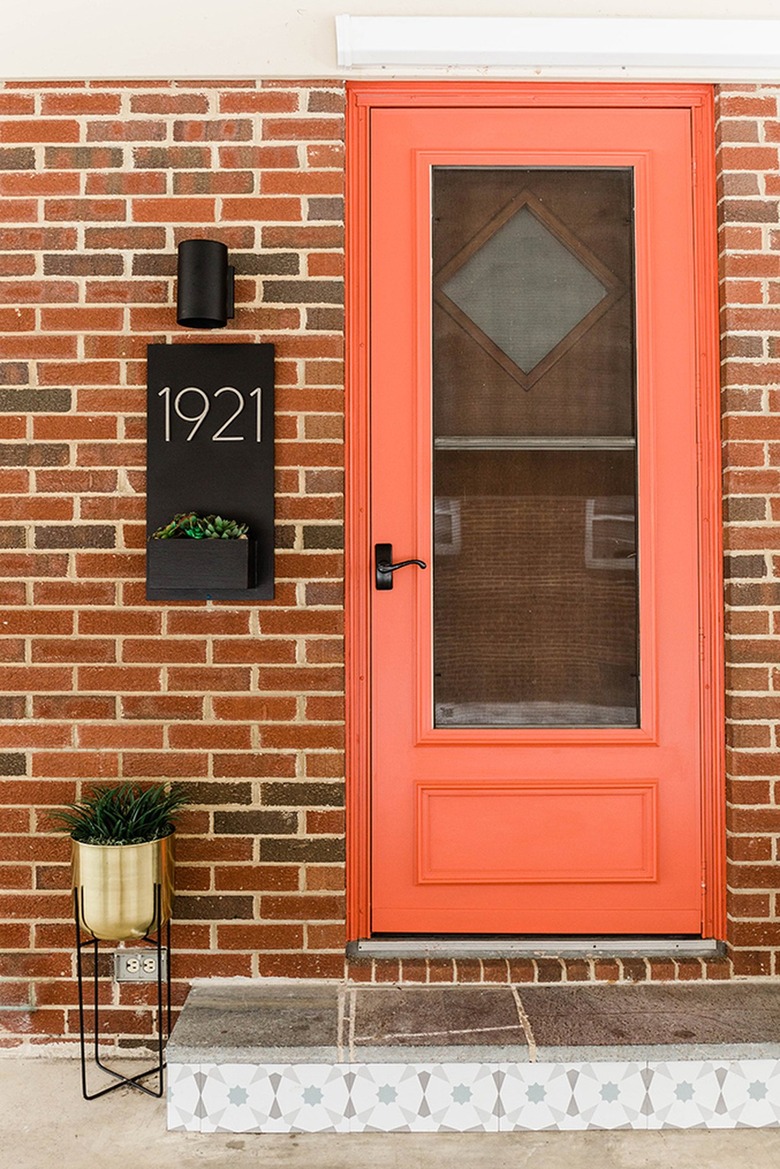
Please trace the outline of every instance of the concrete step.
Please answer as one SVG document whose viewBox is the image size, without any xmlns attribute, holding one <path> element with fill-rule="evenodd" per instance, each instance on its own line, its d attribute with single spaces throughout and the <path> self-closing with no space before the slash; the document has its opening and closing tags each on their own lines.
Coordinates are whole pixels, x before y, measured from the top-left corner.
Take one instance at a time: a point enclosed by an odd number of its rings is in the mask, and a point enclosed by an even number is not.
<svg viewBox="0 0 780 1169">
<path fill-rule="evenodd" d="M 208 1132 L 309 1132 L 480 1131 L 767 1127 L 780 1125 L 780 996 L 775 982 L 586 986 L 434 986 L 356 985 L 333 981 L 239 980 L 195 982 L 168 1044 L 169 1129 Z"/>
</svg>

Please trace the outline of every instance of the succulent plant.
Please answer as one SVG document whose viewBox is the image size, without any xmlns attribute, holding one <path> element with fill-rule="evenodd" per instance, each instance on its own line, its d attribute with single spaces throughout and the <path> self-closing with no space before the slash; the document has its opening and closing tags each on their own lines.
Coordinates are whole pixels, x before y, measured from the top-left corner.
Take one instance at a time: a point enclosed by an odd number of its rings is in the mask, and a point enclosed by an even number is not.
<svg viewBox="0 0 780 1169">
<path fill-rule="evenodd" d="M 192 800 L 186 785 L 175 782 L 145 786 L 128 782 L 112 786 L 98 785 L 92 787 L 78 803 L 68 804 L 65 808 L 53 811 L 50 816 L 57 828 L 70 833 L 74 840 L 87 844 L 109 845 L 146 843 L 167 836 L 174 828 L 177 815 L 180 809 Z"/>
<path fill-rule="evenodd" d="M 203 516 L 193 512 L 176 514 L 173 520 L 157 529 L 152 535 L 152 539 L 176 539 L 180 538 L 203 539 L 247 539 L 248 524 L 212 514 Z"/>
</svg>

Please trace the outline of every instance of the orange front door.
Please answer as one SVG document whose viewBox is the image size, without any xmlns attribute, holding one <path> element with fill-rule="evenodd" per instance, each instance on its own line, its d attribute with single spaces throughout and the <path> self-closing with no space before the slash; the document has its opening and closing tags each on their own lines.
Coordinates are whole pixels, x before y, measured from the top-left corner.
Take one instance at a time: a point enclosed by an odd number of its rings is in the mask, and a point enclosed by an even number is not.
<svg viewBox="0 0 780 1169">
<path fill-rule="evenodd" d="M 371 573 L 371 933 L 378 934 L 701 935 L 703 896 L 699 527 L 697 467 L 697 343 L 690 109 L 552 105 L 372 109 L 370 132 L 370 308 L 371 544 L 381 565 L 415 558 L 425 564 Z"/>
</svg>

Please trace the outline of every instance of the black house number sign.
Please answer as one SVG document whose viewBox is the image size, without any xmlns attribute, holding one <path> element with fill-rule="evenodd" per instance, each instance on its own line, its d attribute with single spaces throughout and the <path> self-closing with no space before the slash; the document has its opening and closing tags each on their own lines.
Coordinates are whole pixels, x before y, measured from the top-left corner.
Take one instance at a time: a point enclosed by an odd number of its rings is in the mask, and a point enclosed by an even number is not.
<svg viewBox="0 0 780 1169">
<path fill-rule="evenodd" d="M 192 511 L 239 520 L 249 525 L 249 541 L 218 541 L 222 544 L 241 544 L 241 548 L 191 548 L 192 543 L 215 545 L 217 541 L 148 541 L 147 546 L 147 598 L 156 599 L 266 600 L 274 596 L 274 348 L 271 344 L 212 344 L 152 345 L 148 346 L 147 457 L 147 537 L 179 513 Z M 199 566 L 207 558 L 225 561 L 238 555 L 247 561 L 238 584 L 223 565 L 211 570 Z M 198 567 L 185 562 L 197 554 Z"/>
</svg>

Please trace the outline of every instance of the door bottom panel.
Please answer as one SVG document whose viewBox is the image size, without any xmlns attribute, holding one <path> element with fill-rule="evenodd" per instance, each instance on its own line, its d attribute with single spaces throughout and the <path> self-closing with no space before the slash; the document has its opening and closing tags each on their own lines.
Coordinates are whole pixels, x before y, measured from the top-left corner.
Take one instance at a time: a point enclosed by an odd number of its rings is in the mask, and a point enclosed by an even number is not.
<svg viewBox="0 0 780 1169">
<path fill-rule="evenodd" d="M 657 781 L 629 782 L 613 781 L 579 783 L 541 782 L 418 785 L 418 884 L 558 883 L 649 882 L 657 878 L 656 819 Z"/>
</svg>

